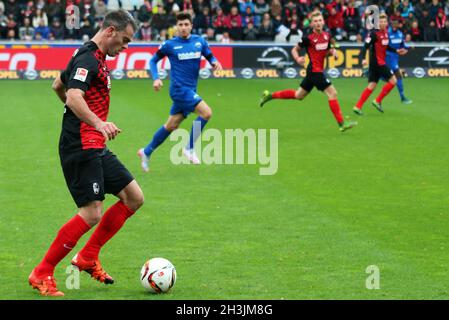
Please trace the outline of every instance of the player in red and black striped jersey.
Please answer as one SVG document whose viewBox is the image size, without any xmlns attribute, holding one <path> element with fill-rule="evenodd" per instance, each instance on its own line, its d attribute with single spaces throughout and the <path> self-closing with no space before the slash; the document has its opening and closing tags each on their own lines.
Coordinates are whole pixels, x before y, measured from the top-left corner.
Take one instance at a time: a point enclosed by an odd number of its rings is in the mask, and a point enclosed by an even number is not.
<svg viewBox="0 0 449 320">
<path fill-rule="evenodd" d="M 78 240 L 95 225 L 99 222 L 98 226 L 91 236 L 87 243 L 73 259 L 71 263 L 81 271 L 85 271 L 98 281 L 111 285 L 115 280 L 104 271 L 99 261 L 99 252 L 103 245 L 118 232 L 128 218 L 135 213 L 143 203 L 143 192 L 130 173 L 111 151 L 106 148 L 106 141 L 115 138 L 121 131 L 113 122 L 107 122 L 109 107 L 111 85 L 108 68 L 105 63 L 106 55 L 115 56 L 127 48 L 137 27 L 133 18 L 124 9 L 108 13 L 105 17 L 102 27 L 91 40 L 75 51 L 66 69 L 53 83 L 53 88 L 65 106 L 59 146 L 59 153 L 62 167 L 68 188 L 80 211 L 62 227 L 41 262 L 34 268 L 29 277 L 29 282 L 32 287 L 39 290 L 43 296 L 64 296 L 57 288 L 53 274 L 56 266 L 75 246 Z M 106 193 L 114 194 L 120 199 L 102 215 L 104 198 Z"/>
<path fill-rule="evenodd" d="M 318 11 L 312 15 L 311 25 L 313 29 L 309 35 L 302 37 L 302 40 L 292 50 L 292 54 L 297 63 L 301 65 L 305 64 L 305 58 L 298 53 L 301 48 L 305 48 L 310 61 L 307 67 L 307 72 L 306 76 L 301 83 L 298 90 L 291 89 L 270 93 L 268 90 L 264 91 L 260 104 L 261 108 L 267 102 L 274 99 L 296 99 L 303 100 L 315 86 L 319 91 L 323 91 L 327 95 L 330 108 L 342 132 L 355 126 L 358 123 L 351 121 L 345 121 L 341 111 L 337 97 L 337 91 L 331 83 L 326 77 L 324 73 L 324 66 L 325 60 L 328 54 L 336 55 L 335 49 L 331 47 L 332 40 L 329 33 L 323 31 L 324 23 L 323 16 Z"/>
<path fill-rule="evenodd" d="M 407 53 L 407 49 L 403 48 L 399 49 L 395 49 L 389 45 L 388 26 L 388 18 L 386 14 L 381 14 L 379 17 L 379 29 L 375 29 L 370 32 L 366 38 L 364 46 L 361 53 L 362 63 L 365 67 L 367 65 L 366 56 L 366 51 L 369 50 L 369 57 L 368 84 L 367 88 L 363 91 L 356 105 L 352 110 L 358 115 L 363 115 L 362 108 L 364 103 L 374 90 L 378 83 L 379 79 L 383 79 L 387 82 L 378 96 L 372 103 L 377 110 L 383 113 L 384 111 L 381 105 L 383 98 L 393 89 L 397 82 L 396 78 L 393 73 L 388 67 L 385 61 L 387 50 L 403 55 Z"/>
</svg>

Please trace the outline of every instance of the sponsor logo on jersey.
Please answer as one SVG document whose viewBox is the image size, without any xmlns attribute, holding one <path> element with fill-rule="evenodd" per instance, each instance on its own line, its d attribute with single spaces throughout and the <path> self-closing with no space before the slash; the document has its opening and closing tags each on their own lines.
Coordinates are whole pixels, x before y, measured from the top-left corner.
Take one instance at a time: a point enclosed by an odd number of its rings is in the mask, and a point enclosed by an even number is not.
<svg viewBox="0 0 449 320">
<path fill-rule="evenodd" d="M 77 68 L 76 73 L 74 77 L 74 79 L 84 82 L 85 82 L 88 74 L 88 70 L 84 68 Z"/>
<path fill-rule="evenodd" d="M 200 59 L 201 57 L 201 52 L 197 51 L 198 52 L 190 52 L 182 53 L 178 53 L 178 58 L 179 60 L 183 60 Z"/>
<path fill-rule="evenodd" d="M 402 39 L 398 38 L 394 38 L 390 41 L 394 44 L 400 44 L 402 41 Z"/>
<path fill-rule="evenodd" d="M 174 49 L 181 49 L 184 47 L 182 46 L 178 46 L 174 47 Z"/>
<path fill-rule="evenodd" d="M 315 48 L 317 51 L 326 50 L 328 49 L 328 43 L 319 43 L 315 45 Z"/>
<path fill-rule="evenodd" d="M 201 48 L 202 46 L 203 45 L 199 42 L 196 42 L 195 45 L 196 48 Z"/>
</svg>

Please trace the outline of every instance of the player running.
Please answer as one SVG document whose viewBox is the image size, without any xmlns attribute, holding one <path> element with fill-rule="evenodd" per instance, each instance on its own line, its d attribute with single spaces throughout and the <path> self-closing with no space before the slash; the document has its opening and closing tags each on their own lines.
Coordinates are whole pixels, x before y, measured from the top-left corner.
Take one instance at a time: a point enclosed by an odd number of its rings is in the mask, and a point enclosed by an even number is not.
<svg viewBox="0 0 449 320">
<path fill-rule="evenodd" d="M 387 66 L 392 70 L 396 77 L 397 81 L 397 88 L 399 92 L 400 96 L 401 102 L 405 104 L 411 104 L 413 101 L 405 97 L 403 83 L 402 74 L 399 67 L 399 55 L 396 53 L 391 51 L 387 51 L 386 62 Z M 390 44 L 391 47 L 397 50 L 398 49 L 404 48 L 408 50 L 409 46 L 405 43 L 404 38 L 404 34 L 399 28 L 399 24 L 398 20 L 393 20 L 388 32 Z"/>
<path fill-rule="evenodd" d="M 337 92 L 335 88 L 324 74 L 324 65 L 325 59 L 328 54 L 336 55 L 335 49 L 331 47 L 331 35 L 323 30 L 324 22 L 323 15 L 319 12 L 314 12 L 311 17 L 311 25 L 313 29 L 309 35 L 302 37 L 302 40 L 291 51 L 294 59 L 300 65 L 304 65 L 305 61 L 305 56 L 299 56 L 299 52 L 301 48 L 305 48 L 309 57 L 310 62 L 307 68 L 307 74 L 301 83 L 298 90 L 291 89 L 271 93 L 267 90 L 264 91 L 260 102 L 261 107 L 270 100 L 277 99 L 294 99 L 303 100 L 308 94 L 315 86 L 320 91 L 324 91 L 328 98 L 330 108 L 339 126 L 340 131 L 345 131 L 357 125 L 357 122 L 351 121 L 344 121 L 337 97 Z"/>
<path fill-rule="evenodd" d="M 192 16 L 188 13 L 179 13 L 176 18 L 177 22 L 176 24 L 178 36 L 162 43 L 159 49 L 150 61 L 150 65 L 153 82 L 153 87 L 155 91 L 159 91 L 163 84 L 159 78 L 157 65 L 158 61 L 167 56 L 170 62 L 171 67 L 170 96 L 173 102 L 168 119 L 165 124 L 158 129 L 154 135 L 151 142 L 144 148 L 139 149 L 137 153 L 141 161 L 141 166 L 145 173 L 149 171 L 149 161 L 150 157 L 156 148 L 163 143 L 170 134 L 179 127 L 180 123 L 192 112 L 199 114 L 195 121 L 199 126 L 200 130 L 194 130 L 195 125 L 192 126 L 189 143 L 183 151 L 183 153 L 193 165 L 201 163 L 194 150 L 194 145 L 202 130 L 210 119 L 213 111 L 197 93 L 197 84 L 200 67 L 201 57 L 204 56 L 212 66 L 214 70 L 221 70 L 222 67 L 220 63 L 213 55 L 207 42 L 200 36 L 191 34 L 192 28 Z"/>
<path fill-rule="evenodd" d="M 143 204 L 143 192 L 130 173 L 111 151 L 106 146 L 106 141 L 115 138 L 121 131 L 113 122 L 107 122 L 109 107 L 111 84 L 105 56 L 115 56 L 127 48 L 137 28 L 134 20 L 125 10 L 112 11 L 105 16 L 103 26 L 91 40 L 75 51 L 66 69 L 53 83 L 53 88 L 60 99 L 65 105 L 61 134 L 59 144 L 59 153 L 63 171 L 68 188 L 80 211 L 62 227 L 41 262 L 34 268 L 29 277 L 29 284 L 45 296 L 64 296 L 57 288 L 54 273 L 55 266 L 76 246 L 78 240 L 95 225 L 99 224 L 84 247 L 76 254 L 71 263 L 81 271 L 85 271 L 98 281 L 110 285 L 115 281 L 102 267 L 99 261 L 99 252 L 106 242 L 116 234 L 128 218 L 132 216 Z M 114 195 L 120 199 L 101 216 L 106 192 Z"/>
<path fill-rule="evenodd" d="M 361 95 L 353 110 L 358 115 L 363 115 L 362 108 L 364 103 L 375 89 L 379 80 L 381 78 L 388 82 L 383 87 L 380 93 L 372 103 L 373 106 L 380 112 L 384 112 L 381 103 L 385 96 L 393 89 L 397 82 L 396 78 L 393 73 L 386 64 L 386 54 L 387 50 L 398 54 L 403 55 L 407 53 L 407 49 L 404 48 L 396 49 L 389 45 L 389 38 L 387 29 L 388 25 L 388 19 L 385 13 L 379 15 L 379 29 L 372 30 L 367 37 L 361 53 L 362 64 L 366 67 L 367 63 L 365 58 L 367 49 L 370 53 L 368 77 L 368 85 Z"/>
</svg>

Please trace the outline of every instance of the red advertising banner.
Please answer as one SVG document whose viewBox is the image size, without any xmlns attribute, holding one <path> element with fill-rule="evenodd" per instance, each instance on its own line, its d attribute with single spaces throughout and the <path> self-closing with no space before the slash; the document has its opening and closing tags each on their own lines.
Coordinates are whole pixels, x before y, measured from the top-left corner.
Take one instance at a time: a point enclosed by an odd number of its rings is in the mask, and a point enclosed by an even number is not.
<svg viewBox="0 0 449 320">
<path fill-rule="evenodd" d="M 16 46 L 12 45 L 7 47 L 0 47 L 0 70 L 6 70 L 10 71 L 19 70 L 64 70 L 72 55 L 78 47 L 74 45 L 62 46 L 29 46 L 20 45 Z M 158 49 L 158 45 L 136 45 L 129 48 L 115 57 L 108 57 L 107 63 L 110 69 L 137 70 L 149 69 L 149 61 Z M 212 48 L 213 53 L 222 64 L 224 68 L 229 69 L 233 68 L 233 48 L 221 46 Z M 170 68 L 166 65 L 168 59 L 164 58 L 160 63 L 166 70 Z M 203 57 L 201 68 L 205 67 L 208 63 Z"/>
</svg>

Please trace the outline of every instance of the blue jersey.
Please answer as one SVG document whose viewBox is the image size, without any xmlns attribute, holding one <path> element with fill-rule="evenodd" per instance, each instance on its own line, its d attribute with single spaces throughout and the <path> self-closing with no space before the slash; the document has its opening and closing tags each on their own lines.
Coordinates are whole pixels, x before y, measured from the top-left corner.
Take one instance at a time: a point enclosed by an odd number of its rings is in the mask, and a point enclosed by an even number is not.
<svg viewBox="0 0 449 320">
<path fill-rule="evenodd" d="M 179 37 L 175 37 L 162 43 L 150 62 L 151 73 L 153 80 L 159 79 L 157 67 L 157 62 L 167 55 L 170 62 L 171 68 L 170 79 L 171 77 L 170 88 L 170 93 L 181 88 L 187 88 L 196 91 L 200 67 L 201 57 L 204 56 L 211 64 L 217 61 L 215 57 L 214 57 L 206 40 L 197 35 L 192 35 L 186 39 Z"/>
<path fill-rule="evenodd" d="M 398 28 L 395 32 L 392 28 L 389 28 L 388 32 L 389 38 L 389 44 L 392 48 L 397 49 L 404 48 L 408 49 L 408 47 L 405 42 L 405 38 L 403 33 Z M 388 51 L 387 50 L 387 55 L 397 58 L 399 56 L 396 52 Z"/>
</svg>

